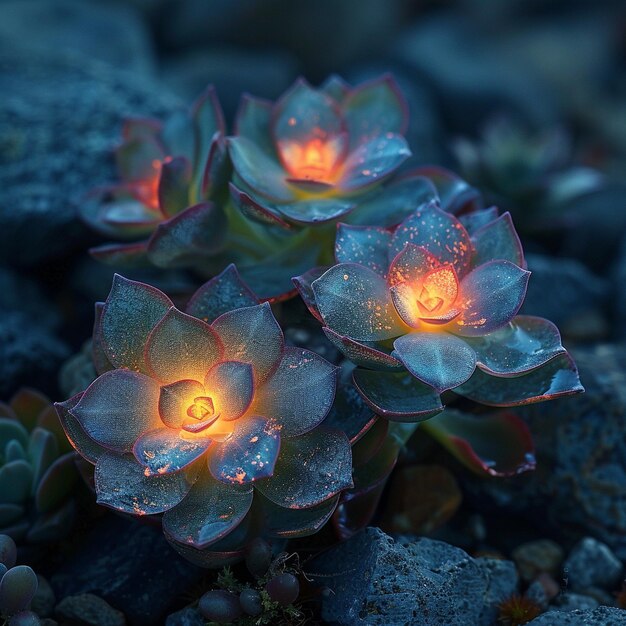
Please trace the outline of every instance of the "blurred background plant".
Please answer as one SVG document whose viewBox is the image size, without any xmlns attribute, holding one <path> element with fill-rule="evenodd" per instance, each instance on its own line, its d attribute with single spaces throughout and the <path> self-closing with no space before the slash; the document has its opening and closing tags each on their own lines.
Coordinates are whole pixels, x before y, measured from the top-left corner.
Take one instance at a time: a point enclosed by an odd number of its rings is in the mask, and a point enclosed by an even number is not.
<svg viewBox="0 0 626 626">
<path fill-rule="evenodd" d="M 79 481 L 79 475 L 75 463 L 77 457 L 66 437 L 53 406 L 48 398 L 35 390 L 23 387 L 11 399 L 8 404 L 0 404 L 0 531 L 20 543 L 24 542 L 36 544 L 57 541 L 65 537 L 71 532 L 75 514 L 76 504 L 73 496 Z"/>
</svg>

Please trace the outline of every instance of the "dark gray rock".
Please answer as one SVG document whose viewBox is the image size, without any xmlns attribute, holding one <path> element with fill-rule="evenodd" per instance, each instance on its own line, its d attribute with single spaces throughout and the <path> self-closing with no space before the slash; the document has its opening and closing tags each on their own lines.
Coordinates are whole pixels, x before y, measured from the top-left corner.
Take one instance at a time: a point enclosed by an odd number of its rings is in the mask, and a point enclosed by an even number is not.
<svg viewBox="0 0 626 626">
<path fill-rule="evenodd" d="M 56 608 L 56 614 L 58 618 L 75 626 L 125 626 L 126 621 L 123 613 L 113 608 L 104 599 L 92 594 L 82 594 L 65 597 L 60 601 Z"/>
<path fill-rule="evenodd" d="M 30 315 L 19 311 L 0 310 L 0 397 L 7 397 L 24 385 L 38 388 L 49 393 L 54 392 L 57 372 L 61 364 L 69 355 L 69 349 L 66 344 L 55 337 L 49 329 L 38 325 L 38 321 Z M 45 309 L 40 315 L 46 316 Z"/>
<path fill-rule="evenodd" d="M 460 549 L 442 542 L 421 538 L 411 542 L 396 542 L 377 528 L 368 528 L 314 560 L 307 568 L 307 572 L 332 591 L 323 601 L 322 619 L 344 625 L 372 625 L 409 624 L 458 626 L 492 624 L 497 613 L 496 605 L 516 590 L 517 578 L 513 564 L 496 563 L 488 559 L 473 559 Z"/>
<path fill-rule="evenodd" d="M 199 611 L 195 608 L 187 607 L 168 616 L 165 623 L 165 626 L 205 626 L 206 622 L 205 618 L 203 618 Z"/>
<path fill-rule="evenodd" d="M 130 624 L 141 626 L 159 623 L 174 600 L 186 591 L 202 577 L 202 570 L 188 563 L 175 553 L 164 538 L 160 528 L 115 516 L 107 516 L 93 530 L 83 543 L 75 546 L 76 550 L 56 572 L 51 578 L 50 582 L 58 597 L 94 593 L 103 598 L 114 607 L 124 612 Z"/>
<path fill-rule="evenodd" d="M 607 545 L 591 537 L 586 537 L 574 546 L 564 564 L 564 571 L 569 579 L 573 590 L 582 590 L 595 586 L 606 589 L 613 589 L 620 579 L 623 568 L 621 563 Z"/>
<path fill-rule="evenodd" d="M 548 608 L 549 603 L 549 599 L 544 586 L 539 580 L 534 580 L 529 586 L 524 595 L 529 600 L 533 602 L 537 605 L 544 611 Z"/>
<path fill-rule="evenodd" d="M 558 326 L 565 338 L 586 340 L 598 340 L 606 337 L 609 330 L 608 311 L 609 281 L 593 274 L 581 263 L 574 259 L 553 258 L 545 256 L 532 254 L 527 256 L 528 269 L 532 271 L 525 301 L 520 312 L 524 314 L 541 316 L 551 320 Z"/>
<path fill-rule="evenodd" d="M 560 545 L 553 541 L 548 539 L 540 539 L 521 544 L 514 549 L 511 555 L 523 580 L 529 582 L 534 579 L 537 575 L 544 572 L 553 575 L 557 574 L 564 557 L 564 552 Z"/>
<path fill-rule="evenodd" d="M 42 51 L 47 55 L 55 55 L 68 50 L 135 72 L 154 73 L 154 60 L 150 36 L 136 9 L 121 3 L 109 3 L 87 2 L 83 0 L 26 0 L 2 0 L 2 19 L 0 23 L 0 50 Z"/>
<path fill-rule="evenodd" d="M 115 180 L 116 176 L 113 165 L 112 148 L 119 143 L 122 120 L 130 116 L 152 115 L 158 117 L 175 109 L 179 102 L 134 74 L 71 53 L 52 55 L 9 51 L 0 53 L 0 159 L 0 263 L 25 266 L 38 264 L 89 244 L 88 231 L 77 218 L 77 208 L 91 190 Z"/>
<path fill-rule="evenodd" d="M 243 93 L 249 93 L 255 96 L 273 100 L 279 97 L 297 77 L 299 70 L 297 59 L 283 51 L 248 51 L 230 47 L 211 50 L 196 50 L 167 59 L 163 66 L 161 78 L 170 89 L 186 100 L 193 101 L 208 84 L 214 84 L 228 120 L 233 119 Z"/>
<path fill-rule="evenodd" d="M 535 441 L 538 465 L 536 471 L 523 476 L 495 481 L 479 481 L 469 477 L 465 478 L 468 496 L 473 496 L 476 506 L 487 512 L 491 505 L 508 514 L 530 519 L 546 530 L 550 529 L 561 537 L 576 540 L 591 535 L 606 543 L 620 560 L 626 560 L 626 416 L 626 351 L 622 345 L 609 344 L 571 351 L 579 367 L 581 379 L 586 389 L 585 394 L 520 408 L 517 412 L 527 420 Z"/>
<path fill-rule="evenodd" d="M 566 613 L 559 611 L 550 611 L 529 622 L 526 626 L 622 626 L 626 625 L 626 611 L 619 609 L 607 607 L 601 607 L 591 610 L 576 610 Z"/>
<path fill-rule="evenodd" d="M 566 592 L 555 599 L 553 608 L 550 610 L 555 610 L 561 612 L 568 612 L 576 610 L 582 610 L 593 609 L 599 606 L 599 604 L 596 599 L 586 595 L 573 592 Z"/>
<path fill-rule="evenodd" d="M 550 611 L 536 618 L 532 622 L 528 622 L 527 626 L 626 626 L 626 612 L 622 609 L 616 609 L 606 606 L 601 606 L 596 609 L 590 610 L 583 610 L 579 609 L 565 614 L 561 611 Z"/>
</svg>

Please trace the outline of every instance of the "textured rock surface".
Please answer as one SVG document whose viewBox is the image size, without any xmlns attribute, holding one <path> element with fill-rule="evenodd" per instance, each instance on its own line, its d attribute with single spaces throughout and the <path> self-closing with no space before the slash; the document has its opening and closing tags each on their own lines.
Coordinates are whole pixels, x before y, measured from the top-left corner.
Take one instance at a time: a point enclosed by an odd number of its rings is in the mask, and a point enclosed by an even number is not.
<svg viewBox="0 0 626 626">
<path fill-rule="evenodd" d="M 69 355 L 69 348 L 51 333 L 49 329 L 38 326 L 32 316 L 19 311 L 4 310 L 0 308 L 0 396 L 6 398 L 23 385 L 34 387 L 50 392 L 54 390 L 57 371 L 61 364 Z"/>
<path fill-rule="evenodd" d="M 526 626 L 622 626 L 626 625 L 626 611 L 619 609 L 607 607 L 600 607 L 593 610 L 576 610 L 568 613 L 564 613 L 559 611 L 550 611 L 529 622 Z"/>
<path fill-rule="evenodd" d="M 58 597 L 88 593 L 94 593 L 103 598 L 114 607 L 124 611 L 129 623 L 140 626 L 160 623 L 172 600 L 184 593 L 202 576 L 202 571 L 182 559 L 168 545 L 159 528 L 113 516 L 107 516 L 92 532 L 51 578 L 51 583 Z"/>
<path fill-rule="evenodd" d="M 564 567 L 573 589 L 582 590 L 592 587 L 598 587 L 606 589 L 613 589 L 620 579 L 623 568 L 621 563 L 613 553 L 608 546 L 590 537 L 586 537 L 573 548 L 565 562 Z"/>
<path fill-rule="evenodd" d="M 122 121 L 124 117 L 145 115 L 160 116 L 173 109 L 179 102 L 137 76 L 72 53 L 50 55 L 0 50 L 0 158 L 0 262 L 16 265 L 33 265 L 88 244 L 87 229 L 77 219 L 77 208 L 88 192 L 115 179 L 111 149 L 119 142 Z"/>
<path fill-rule="evenodd" d="M 476 504 L 488 510 L 489 505 L 495 505 L 502 511 L 532 519 L 544 528 L 551 528 L 555 532 L 575 540 L 591 534 L 607 544 L 621 561 L 626 559 L 626 416 L 626 352 L 622 345 L 602 345 L 591 348 L 572 350 L 579 367 L 585 394 L 530 406 L 519 411 L 527 420 L 535 440 L 538 464 L 536 471 L 528 475 L 497 481 L 479 481 L 468 479 L 468 491 L 476 497 Z"/>
<path fill-rule="evenodd" d="M 368 528 L 316 559 L 307 569 L 315 574 L 324 575 L 319 580 L 333 591 L 323 602 L 322 616 L 325 620 L 345 625 L 358 624 L 374 625 L 407 624 L 458 626 L 492 624 L 496 616 L 496 605 L 516 590 L 517 576 L 512 563 L 492 561 L 488 559 L 472 559 L 464 551 L 442 542 L 421 538 L 413 542 L 398 543 L 377 528 Z"/>
<path fill-rule="evenodd" d="M 77 626 L 125 626 L 126 622 L 124 614 L 110 606 L 107 602 L 95 595 L 91 594 L 82 594 L 63 598 L 56 608 L 56 616 L 64 623 L 68 623 Z"/>
</svg>

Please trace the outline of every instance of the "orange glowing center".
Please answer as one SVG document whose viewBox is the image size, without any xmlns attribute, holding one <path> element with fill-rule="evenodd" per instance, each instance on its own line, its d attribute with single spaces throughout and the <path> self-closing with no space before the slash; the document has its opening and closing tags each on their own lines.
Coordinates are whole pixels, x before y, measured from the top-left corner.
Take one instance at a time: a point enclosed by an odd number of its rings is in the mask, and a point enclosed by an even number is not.
<svg viewBox="0 0 626 626">
<path fill-rule="evenodd" d="M 281 143 L 280 147 L 285 164 L 289 172 L 294 178 L 324 182 L 331 182 L 335 179 L 337 161 L 339 154 L 336 140 L 324 140 L 320 138 L 314 138 L 305 143 L 287 142 Z"/>
<path fill-rule="evenodd" d="M 458 294 L 458 283 L 456 275 L 451 266 L 442 266 L 431 271 L 423 278 L 420 285 L 416 291 L 419 294 L 416 301 L 420 314 L 425 316 L 435 314 L 439 315 L 447 313 L 455 302 Z"/>
<path fill-rule="evenodd" d="M 219 417 L 219 413 L 216 414 L 212 398 L 207 396 L 195 397 L 193 403 L 188 407 L 186 412 L 189 417 L 193 418 L 196 422 L 187 423 L 183 425 L 183 429 L 193 433 L 200 432 L 211 426 Z"/>
</svg>

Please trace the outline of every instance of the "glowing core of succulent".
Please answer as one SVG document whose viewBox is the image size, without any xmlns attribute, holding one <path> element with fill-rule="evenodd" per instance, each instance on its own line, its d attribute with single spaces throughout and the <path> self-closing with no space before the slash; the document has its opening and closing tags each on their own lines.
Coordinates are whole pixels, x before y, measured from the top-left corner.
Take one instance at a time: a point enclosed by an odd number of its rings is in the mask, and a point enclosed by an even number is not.
<svg viewBox="0 0 626 626">
<path fill-rule="evenodd" d="M 293 178 L 301 180 L 310 180 L 328 183 L 333 183 L 337 176 L 337 164 L 340 154 L 339 138 L 326 139 L 319 137 L 315 137 L 305 142 L 289 141 L 279 142 L 279 149 L 286 168 Z"/>
<path fill-rule="evenodd" d="M 448 313 L 458 297 L 458 280 L 452 266 L 447 265 L 435 269 L 429 272 L 422 280 L 416 291 L 418 295 L 416 301 L 420 314 L 426 316 L 436 314 L 440 316 Z"/>
</svg>

